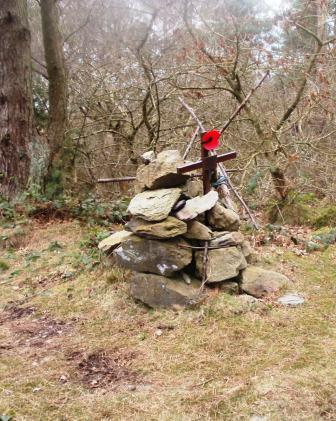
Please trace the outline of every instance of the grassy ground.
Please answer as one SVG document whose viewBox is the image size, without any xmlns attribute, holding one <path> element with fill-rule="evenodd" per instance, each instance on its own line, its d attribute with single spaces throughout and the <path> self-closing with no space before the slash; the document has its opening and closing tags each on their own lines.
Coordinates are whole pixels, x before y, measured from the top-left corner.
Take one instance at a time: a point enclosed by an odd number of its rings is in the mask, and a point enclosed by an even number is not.
<svg viewBox="0 0 336 421">
<path fill-rule="evenodd" d="M 82 226 L 77 222 L 57 222 L 41 225 L 30 222 L 17 227 L 4 229 L 1 234 L 3 247 L 0 253 L 0 419 L 31 420 L 237 420 L 336 420 L 336 370 L 334 357 L 336 350 L 336 318 L 335 307 L 336 285 L 336 247 L 331 245 L 327 250 L 300 257 L 280 246 L 259 249 L 266 266 L 278 269 L 295 279 L 294 289 L 305 295 L 306 303 L 298 308 L 284 308 L 269 300 L 263 307 L 249 309 L 241 305 L 235 297 L 213 292 L 206 303 L 199 308 L 181 312 L 149 310 L 133 302 L 127 295 L 127 275 L 116 268 L 105 267 L 99 260 L 92 239 L 96 237 L 97 230 Z"/>
</svg>

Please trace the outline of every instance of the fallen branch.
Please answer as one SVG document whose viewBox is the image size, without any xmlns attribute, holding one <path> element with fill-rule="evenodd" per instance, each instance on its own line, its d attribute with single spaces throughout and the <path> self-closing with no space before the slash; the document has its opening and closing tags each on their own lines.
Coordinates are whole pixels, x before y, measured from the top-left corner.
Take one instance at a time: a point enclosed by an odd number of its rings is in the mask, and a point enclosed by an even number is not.
<svg viewBox="0 0 336 421">
<path fill-rule="evenodd" d="M 99 179 L 98 178 L 97 183 L 103 183 L 118 182 L 133 181 L 137 178 L 136 177 L 128 176 L 124 177 L 118 178 L 109 178 Z"/>
</svg>

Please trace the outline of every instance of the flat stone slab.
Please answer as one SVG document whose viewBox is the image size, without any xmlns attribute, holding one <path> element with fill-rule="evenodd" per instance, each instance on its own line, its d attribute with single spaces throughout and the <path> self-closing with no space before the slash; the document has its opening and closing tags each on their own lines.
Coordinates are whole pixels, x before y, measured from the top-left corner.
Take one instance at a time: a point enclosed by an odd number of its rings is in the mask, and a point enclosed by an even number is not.
<svg viewBox="0 0 336 421">
<path fill-rule="evenodd" d="M 226 208 L 217 202 L 214 207 L 210 210 L 208 214 L 208 218 L 209 224 L 213 229 L 217 230 L 238 231 L 240 224 L 240 219 L 238 214 L 234 211 Z"/>
<path fill-rule="evenodd" d="M 279 298 L 277 301 L 281 304 L 289 306 L 295 306 L 303 304 L 305 301 L 305 299 L 301 296 L 295 293 L 289 293 Z"/>
<path fill-rule="evenodd" d="M 234 231 L 234 232 L 215 233 L 215 237 L 216 238 L 211 241 L 210 241 L 209 245 L 213 247 L 222 246 L 235 246 L 240 245 L 242 244 L 244 240 L 244 236 L 242 233 Z"/>
<path fill-rule="evenodd" d="M 175 215 L 178 219 L 185 220 L 191 220 L 195 218 L 199 215 L 213 208 L 218 200 L 218 193 L 215 191 L 211 191 L 203 196 L 199 196 L 186 201 L 185 206 L 179 211 Z"/>
<path fill-rule="evenodd" d="M 242 269 L 246 268 L 247 264 L 244 256 L 238 247 L 230 247 L 213 250 L 208 250 L 208 283 L 225 281 L 237 277 Z M 196 273 L 198 277 L 202 278 L 204 269 L 204 264 L 203 262 L 204 254 L 203 250 L 195 252 L 196 269 Z"/>
<path fill-rule="evenodd" d="M 139 300 L 145 304 L 153 308 L 171 308 L 175 309 L 187 307 L 197 304 L 203 297 L 200 293 L 201 282 L 194 280 L 193 279 L 189 285 L 185 283 L 182 278 L 168 278 L 164 276 L 134 272 L 130 280 L 130 294 L 134 299 Z"/>
<path fill-rule="evenodd" d="M 125 268 L 140 272 L 159 274 L 165 276 L 173 276 L 175 272 L 179 271 L 191 263 L 192 259 L 192 252 L 190 248 L 183 248 L 178 245 L 189 246 L 182 238 L 163 241 L 149 239 L 133 236 L 132 238 L 122 243 L 113 253 L 118 263 Z"/>
<path fill-rule="evenodd" d="M 170 189 L 162 189 L 150 191 L 146 191 L 138 194 L 132 199 L 128 207 L 128 210 L 133 216 L 141 218 L 148 221 L 160 221 L 166 219 L 171 211 L 174 205 L 178 200 L 181 193 L 181 189 L 177 188 L 172 188 Z"/>
<path fill-rule="evenodd" d="M 249 266 L 242 272 L 241 281 L 241 289 L 245 292 L 255 297 L 260 298 L 272 294 L 276 293 L 282 288 L 291 285 L 292 283 L 286 276 L 277 272 L 266 270 L 262 268 L 255 266 Z"/>
<path fill-rule="evenodd" d="M 180 220 L 169 215 L 165 220 L 158 222 L 154 222 L 146 221 L 140 218 L 134 218 L 129 222 L 127 223 L 125 227 L 136 235 L 154 239 L 158 238 L 161 239 L 166 239 L 173 238 L 177 236 L 185 234 L 187 231 L 187 224 Z"/>
<path fill-rule="evenodd" d="M 131 232 L 123 230 L 122 231 L 118 231 L 114 233 L 100 242 L 97 247 L 104 252 L 108 252 L 118 245 L 130 238 L 133 234 Z"/>
</svg>

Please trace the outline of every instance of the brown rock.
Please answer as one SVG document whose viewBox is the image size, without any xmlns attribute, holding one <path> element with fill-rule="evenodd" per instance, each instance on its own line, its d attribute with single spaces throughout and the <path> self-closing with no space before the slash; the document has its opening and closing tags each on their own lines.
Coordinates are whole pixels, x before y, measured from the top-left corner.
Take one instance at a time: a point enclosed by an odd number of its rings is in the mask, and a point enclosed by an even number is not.
<svg viewBox="0 0 336 421">
<path fill-rule="evenodd" d="M 208 216 L 209 225 L 214 229 L 218 230 L 237 231 L 240 225 L 240 219 L 238 214 L 232 210 L 226 208 L 218 203 L 209 211 Z"/>
<path fill-rule="evenodd" d="M 276 272 L 263 269 L 259 267 L 253 266 L 249 266 L 242 272 L 241 287 L 243 291 L 255 297 L 260 298 L 272 294 L 276 293 L 282 288 L 291 284 L 291 281 L 285 276 L 281 274 Z"/>
<path fill-rule="evenodd" d="M 158 154 L 157 158 L 150 161 L 145 165 L 139 166 L 136 175 L 136 191 L 142 191 L 146 189 L 155 189 L 175 187 L 185 183 L 188 178 L 188 175 L 180 174 L 177 173 L 177 166 L 183 164 L 183 160 L 180 154 L 177 150 L 167 150 Z"/>
<path fill-rule="evenodd" d="M 249 241 L 248 240 L 244 240 L 240 245 L 242 251 L 248 263 L 256 263 L 257 259 L 257 256 L 251 246 Z"/>
<path fill-rule="evenodd" d="M 208 250 L 208 283 L 219 282 L 231 279 L 237 277 L 241 269 L 246 268 L 247 264 L 245 259 L 240 249 L 236 247 L 230 247 L 213 250 Z M 196 267 L 196 273 L 198 277 L 202 278 L 204 269 L 203 259 L 204 253 L 203 251 L 198 251 L 195 253 Z"/>
<path fill-rule="evenodd" d="M 193 280 L 188 286 L 181 278 L 169 278 L 157 275 L 134 272 L 130 282 L 130 294 L 133 298 L 141 301 L 152 308 L 172 308 L 176 309 L 185 307 L 189 307 L 199 302 L 203 297 L 200 293 L 201 282 Z"/>
<path fill-rule="evenodd" d="M 241 245 L 244 241 L 244 235 L 239 232 L 236 231 L 232 232 L 215 232 L 215 239 L 212 240 L 209 245 L 214 247 L 221 246 L 234 246 Z"/>
<path fill-rule="evenodd" d="M 192 178 L 187 180 L 186 184 L 182 187 L 182 192 L 187 196 L 191 198 L 192 198 L 203 195 L 203 184 L 201 180 L 199 179 Z"/>
<path fill-rule="evenodd" d="M 192 221 L 188 221 L 187 224 L 187 231 L 184 235 L 185 238 L 199 240 L 210 240 L 213 238 L 213 234 L 210 228 L 209 228 L 198 221 L 194 220 Z"/>
<path fill-rule="evenodd" d="M 129 222 L 127 223 L 125 227 L 136 235 L 144 237 L 151 238 L 167 239 L 179 236 L 185 234 L 187 230 L 187 224 L 169 215 L 166 219 L 160 222 L 152 222 L 146 221 L 140 218 L 134 218 Z"/>
<path fill-rule="evenodd" d="M 222 293 L 223 292 L 231 295 L 235 295 L 239 294 L 239 284 L 236 282 L 226 281 L 219 283 L 219 287 Z"/>
</svg>

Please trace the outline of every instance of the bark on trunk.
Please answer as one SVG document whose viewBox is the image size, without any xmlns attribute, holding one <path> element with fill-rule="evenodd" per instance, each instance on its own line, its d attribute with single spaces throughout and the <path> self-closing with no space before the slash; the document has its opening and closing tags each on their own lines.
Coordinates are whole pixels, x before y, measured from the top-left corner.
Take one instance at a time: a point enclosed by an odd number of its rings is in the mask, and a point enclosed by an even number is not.
<svg viewBox="0 0 336 421">
<path fill-rule="evenodd" d="M 27 13 L 27 0 L 1 0 L 0 5 L 0 193 L 7 198 L 13 198 L 26 187 L 29 175 L 30 161 L 28 147 L 32 134 L 33 115 L 32 106 L 33 106 L 31 80 L 31 65 L 30 34 Z"/>
<path fill-rule="evenodd" d="M 67 85 L 64 61 L 63 46 L 62 37 L 59 28 L 59 14 L 57 4 L 57 0 L 40 0 L 41 11 L 43 38 L 45 57 L 49 81 L 49 117 L 48 134 L 47 134 L 50 151 L 50 163 L 49 167 L 59 167 L 64 143 L 64 138 L 67 122 Z"/>
</svg>

